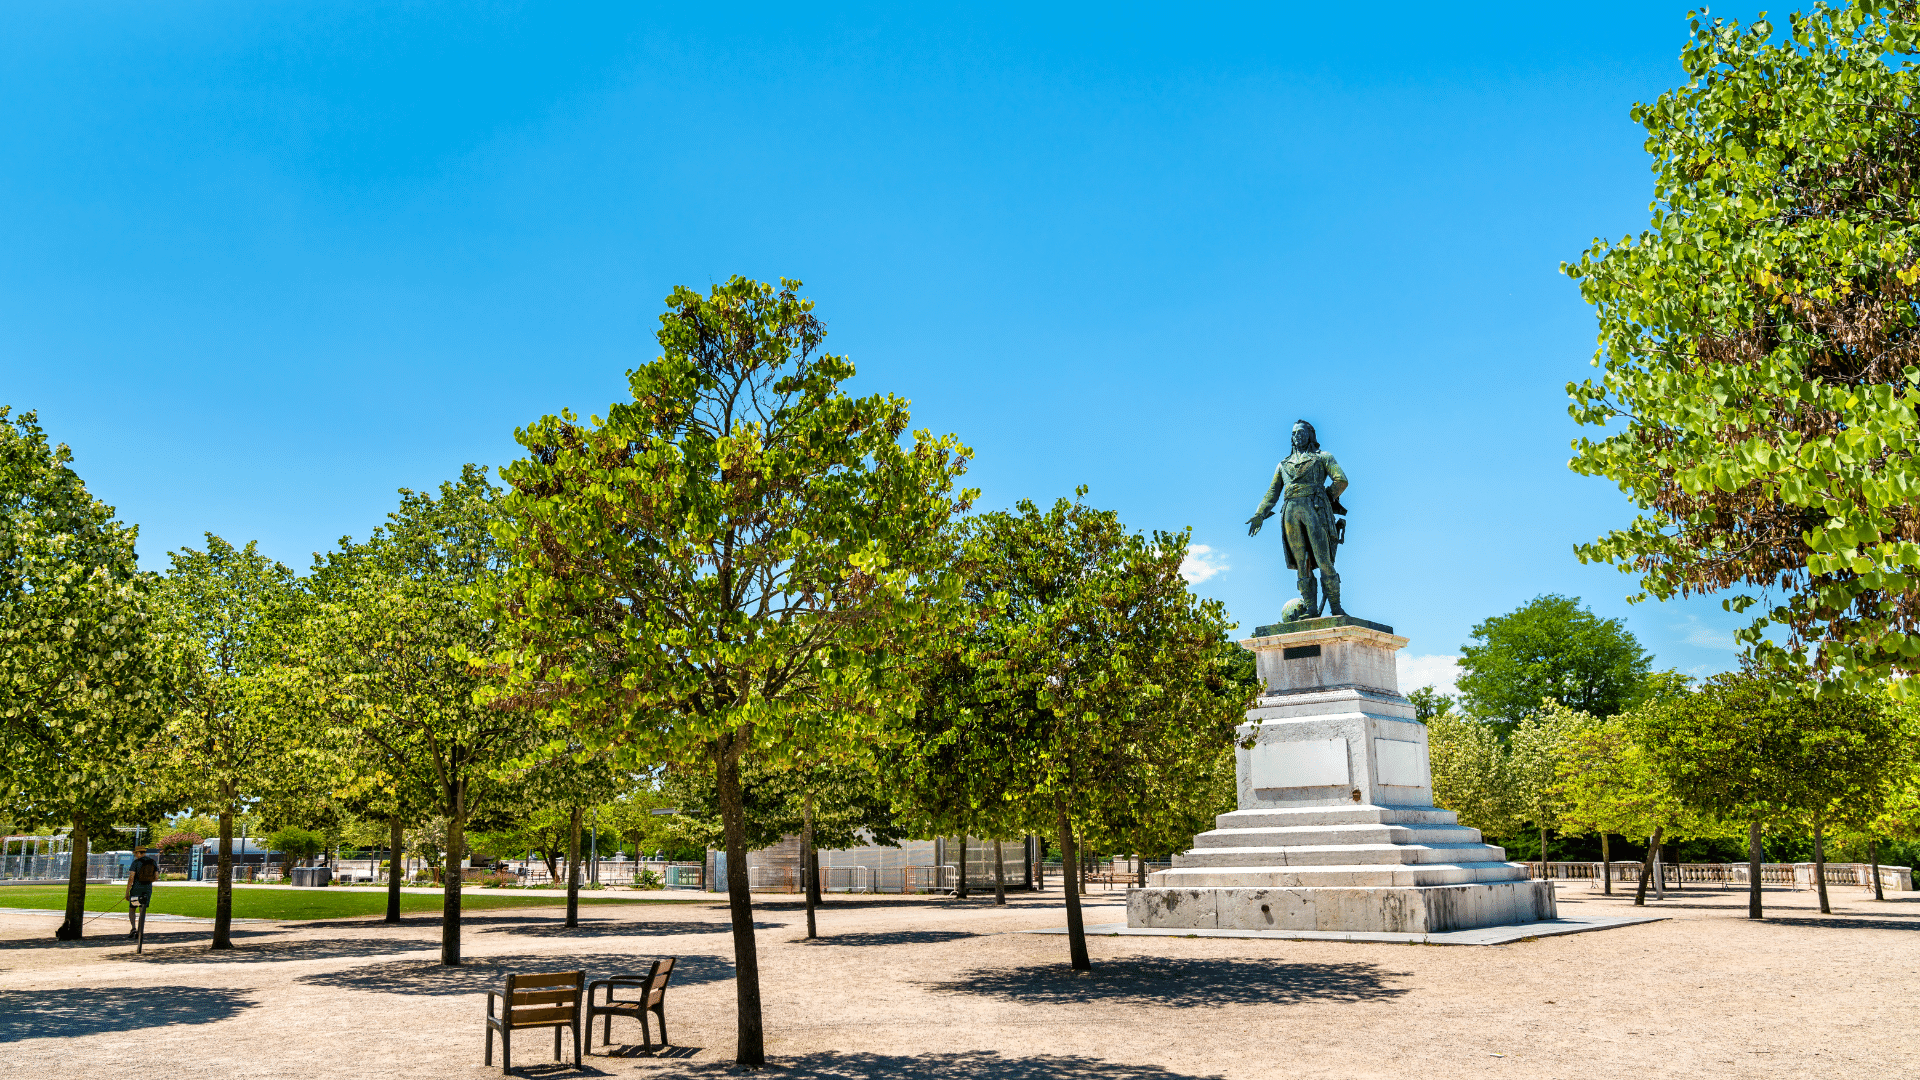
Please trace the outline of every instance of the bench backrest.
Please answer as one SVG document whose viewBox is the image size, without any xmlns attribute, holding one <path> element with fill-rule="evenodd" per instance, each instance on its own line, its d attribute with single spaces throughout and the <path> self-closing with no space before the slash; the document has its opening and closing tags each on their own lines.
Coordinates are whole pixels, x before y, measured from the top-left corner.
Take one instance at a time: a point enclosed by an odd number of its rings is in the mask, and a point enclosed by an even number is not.
<svg viewBox="0 0 1920 1080">
<path fill-rule="evenodd" d="M 646 1004 L 650 1006 L 662 1000 L 677 960 L 671 957 L 655 962 L 645 998 Z"/>
<path fill-rule="evenodd" d="M 576 1016 L 585 981 L 585 973 L 580 971 L 558 973 L 508 974 L 503 989 L 504 1017 L 509 1024 L 528 1025 L 572 1022 Z"/>
</svg>

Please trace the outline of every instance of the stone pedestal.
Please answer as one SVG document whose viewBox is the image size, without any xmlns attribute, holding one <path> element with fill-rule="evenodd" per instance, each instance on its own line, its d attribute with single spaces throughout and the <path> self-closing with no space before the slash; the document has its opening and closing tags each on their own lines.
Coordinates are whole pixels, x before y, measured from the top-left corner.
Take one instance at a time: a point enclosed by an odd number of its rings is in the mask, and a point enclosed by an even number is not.
<svg viewBox="0 0 1920 1080">
<path fill-rule="evenodd" d="M 1453 812 L 1433 807 L 1426 729 L 1398 688 L 1395 655 L 1407 642 L 1386 626 L 1343 616 L 1260 628 L 1241 644 L 1255 652 L 1264 692 L 1239 732 L 1255 744 L 1237 751 L 1238 810 L 1218 816 L 1216 830 L 1196 836 L 1195 847 L 1128 897 L 1129 927 L 1359 931 L 1435 933 L 1555 918 L 1553 884 L 1528 880 L 1526 867 L 1506 861 L 1502 848 L 1482 843 L 1478 831 L 1460 826 Z"/>
</svg>

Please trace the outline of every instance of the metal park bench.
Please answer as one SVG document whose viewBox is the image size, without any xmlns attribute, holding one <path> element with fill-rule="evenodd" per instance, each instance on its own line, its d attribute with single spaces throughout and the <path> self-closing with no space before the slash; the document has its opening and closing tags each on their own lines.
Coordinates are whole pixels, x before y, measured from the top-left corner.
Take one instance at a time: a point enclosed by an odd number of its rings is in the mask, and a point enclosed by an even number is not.
<svg viewBox="0 0 1920 1080">
<path fill-rule="evenodd" d="M 659 1019 L 662 1046 L 669 1045 L 664 1016 L 664 996 L 676 962 L 675 958 L 670 957 L 652 962 L 646 975 L 638 977 L 631 976 L 597 980 L 588 985 L 585 1021 L 587 1032 L 587 1048 L 591 1050 L 591 1026 L 595 1016 L 603 1016 L 603 1046 L 611 1044 L 611 1020 L 615 1015 L 637 1019 L 642 1023 L 643 1046 L 652 1046 L 647 1016 L 650 1011 Z M 615 991 L 637 987 L 640 991 L 638 997 L 631 999 L 615 999 Z M 606 991 L 605 1003 L 596 1002 L 596 994 L 603 987 Z"/>
<path fill-rule="evenodd" d="M 484 1064 L 491 1065 L 494 1033 L 500 1036 L 503 1074 L 511 1072 L 511 1035 L 514 1030 L 525 1028 L 552 1027 L 554 1036 L 554 1060 L 561 1060 L 561 1027 L 572 1029 L 575 1064 L 581 1061 L 581 1033 L 579 1025 L 579 1012 L 584 984 L 584 971 L 568 972 L 524 975 L 508 974 L 501 989 L 487 991 L 487 1032 Z M 496 1016 L 494 1006 L 496 997 L 503 1003 L 500 1013 Z"/>
</svg>

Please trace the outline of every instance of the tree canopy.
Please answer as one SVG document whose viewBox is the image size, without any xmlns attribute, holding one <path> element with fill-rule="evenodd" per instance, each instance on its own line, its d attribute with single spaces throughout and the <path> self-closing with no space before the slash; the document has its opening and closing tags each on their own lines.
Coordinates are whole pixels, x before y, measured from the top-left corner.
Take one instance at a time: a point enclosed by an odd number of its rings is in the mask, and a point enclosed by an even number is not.
<svg viewBox="0 0 1920 1080">
<path fill-rule="evenodd" d="M 1655 161 L 1651 227 L 1617 241 L 1597 240 L 1578 261 L 1564 267 L 1599 314 L 1598 379 L 1568 385 L 1573 419 L 1606 432 L 1575 443 L 1574 471 L 1614 481 L 1642 513 L 1578 553 L 1638 575 L 1644 598 L 1747 589 L 1725 600 L 1729 610 L 1758 612 L 1742 634 L 1760 656 L 1810 655 L 1816 672 L 1865 685 L 1920 663 L 1920 469 L 1913 452 L 1920 429 L 1920 227 L 1909 204 L 1920 173 L 1920 137 L 1911 106 L 1920 90 L 1915 3 L 1900 3 L 1817 4 L 1780 36 L 1772 23 L 1696 18 L 1681 58 L 1689 81 L 1632 111 Z M 1782 627 L 1783 647 L 1764 633 Z"/>
<path fill-rule="evenodd" d="M 64 941 L 82 936 L 89 833 L 107 830 L 118 813 L 146 817 L 155 790 L 130 776 L 151 734 L 163 720 L 164 669 L 154 658 L 151 596 L 155 575 L 138 570 L 135 552 L 136 529 L 115 520 L 113 508 L 93 497 L 71 466 L 72 454 L 64 444 L 51 444 L 31 411 L 15 417 L 0 405 L 0 783 L 12 815 L 23 824 L 62 824 L 72 827 L 72 862 L 66 918 L 55 933 Z"/>
<path fill-rule="evenodd" d="M 1626 710 L 1644 695 L 1651 659 L 1621 620 L 1598 618 L 1574 597 L 1546 593 L 1504 615 L 1491 617 L 1472 627 L 1472 642 L 1462 646 L 1461 673 L 1457 683 L 1465 710 L 1480 719 L 1511 726 L 1540 713 L 1549 701 L 1590 715 L 1609 716 Z"/>
<path fill-rule="evenodd" d="M 969 454 L 955 439 L 908 433 L 908 404 L 893 395 L 849 396 L 841 386 L 855 374 L 847 359 L 820 351 L 826 328 L 792 280 L 775 287 L 736 276 L 703 295 L 683 286 L 666 299 L 658 359 L 629 372 L 630 400 L 609 405 L 605 419 L 549 414 L 515 434 L 530 455 L 507 468 L 499 535 L 513 562 L 492 596 L 504 641 L 489 658 L 506 684 L 499 699 L 542 709 L 592 747 L 612 747 L 635 763 L 711 769 L 725 826 L 739 1004 L 738 1063 L 758 1068 L 764 1056 L 740 786 L 742 758 L 813 759 L 822 748 L 861 754 L 916 697 L 913 651 L 946 620 L 959 585 L 951 573 L 950 523 L 973 498 L 953 488 Z"/>
</svg>

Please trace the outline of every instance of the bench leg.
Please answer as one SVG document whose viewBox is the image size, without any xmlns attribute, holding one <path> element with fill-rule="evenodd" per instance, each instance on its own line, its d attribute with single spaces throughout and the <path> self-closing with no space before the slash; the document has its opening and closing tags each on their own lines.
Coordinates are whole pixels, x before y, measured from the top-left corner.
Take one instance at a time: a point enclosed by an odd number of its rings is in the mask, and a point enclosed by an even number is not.
<svg viewBox="0 0 1920 1080">
<path fill-rule="evenodd" d="M 489 1066 L 492 1064 L 494 1033 L 493 1026 L 489 1023 L 486 1028 L 485 1049 L 483 1064 Z"/>
<path fill-rule="evenodd" d="M 603 1046 L 611 1046 L 611 1023 L 612 1013 L 607 1013 L 603 1015 Z M 590 1029 L 589 1031 L 589 1045 L 590 1043 Z"/>
<path fill-rule="evenodd" d="M 658 1017 L 661 1030 L 661 1046 L 669 1045 L 669 1041 L 666 1024 L 664 1016 L 664 1001 L 654 1011 Z"/>
<path fill-rule="evenodd" d="M 506 1075 L 510 1074 L 511 1068 L 510 1060 L 511 1056 L 511 1029 L 503 1028 L 500 1032 L 502 1074 Z"/>
<path fill-rule="evenodd" d="M 577 1022 L 569 1025 L 573 1038 L 574 1063 L 577 1068 L 582 1062 L 582 1038 L 581 1027 Z"/>
<path fill-rule="evenodd" d="M 561 1026 L 556 1024 L 553 1028 L 554 1049 L 553 1056 L 555 1061 L 561 1061 L 561 1049 L 562 1045 L 561 1036 Z"/>
</svg>

